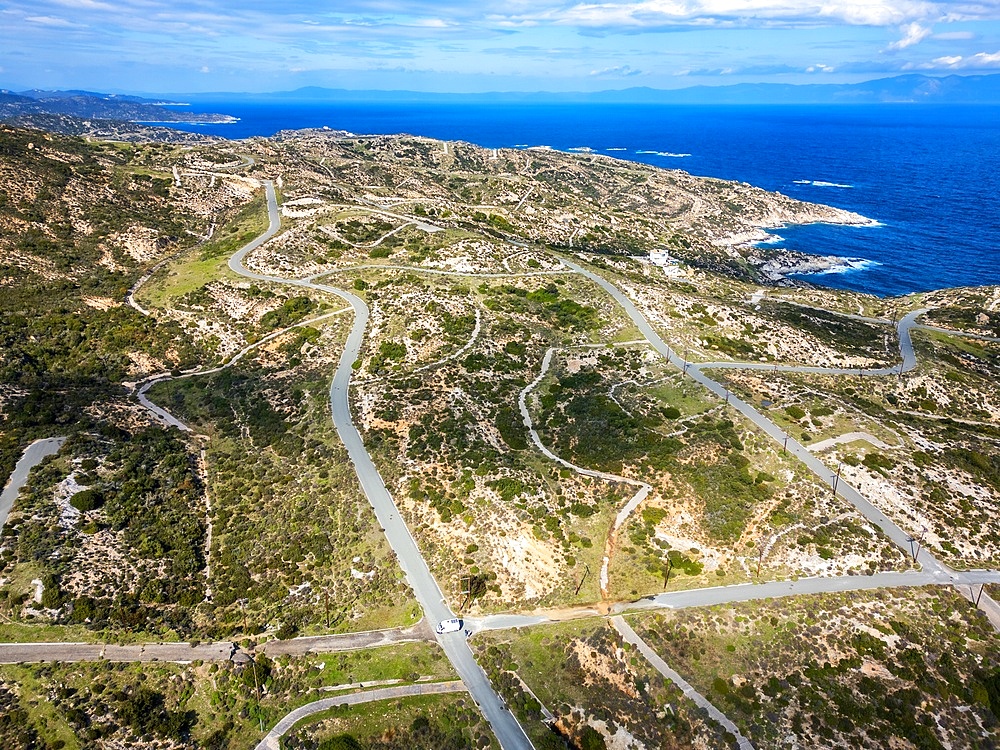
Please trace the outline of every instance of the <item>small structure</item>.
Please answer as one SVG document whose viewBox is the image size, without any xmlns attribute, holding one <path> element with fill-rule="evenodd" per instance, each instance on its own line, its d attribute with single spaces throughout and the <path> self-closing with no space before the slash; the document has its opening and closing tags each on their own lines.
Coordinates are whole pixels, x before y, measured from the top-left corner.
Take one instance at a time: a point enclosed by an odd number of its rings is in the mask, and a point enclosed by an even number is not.
<svg viewBox="0 0 1000 750">
<path fill-rule="evenodd" d="M 670 266 L 675 266 L 679 265 L 679 260 L 672 257 L 666 250 L 658 249 L 650 252 L 649 259 L 652 264 L 663 267 Z"/>
<path fill-rule="evenodd" d="M 649 252 L 649 260 L 651 264 L 663 268 L 665 274 L 669 277 L 674 278 L 685 275 L 678 259 L 671 256 L 668 251 L 661 249 L 656 249 Z"/>
</svg>

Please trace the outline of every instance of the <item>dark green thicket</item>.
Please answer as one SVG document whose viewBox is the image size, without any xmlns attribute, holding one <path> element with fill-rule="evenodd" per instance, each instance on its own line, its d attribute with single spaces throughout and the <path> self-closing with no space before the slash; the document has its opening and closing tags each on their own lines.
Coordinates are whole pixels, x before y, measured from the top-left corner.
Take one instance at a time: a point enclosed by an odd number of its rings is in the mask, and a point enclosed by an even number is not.
<svg viewBox="0 0 1000 750">
<path fill-rule="evenodd" d="M 47 750 L 51 747 L 41 739 L 29 721 L 29 712 L 23 708 L 16 694 L 4 686 L 0 684 L 0 744 L 7 750 Z"/>
<path fill-rule="evenodd" d="M 170 181 L 132 170 L 135 151 L 71 138 L 0 127 L 0 173 L 11 176 L 0 194 L 0 237 L 0 278 L 12 279 L 0 296 L 0 390 L 16 393 L 0 424 L 0 482 L 5 479 L 24 444 L 35 438 L 92 428 L 92 419 L 85 415 L 85 408 L 124 396 L 118 384 L 128 376 L 131 353 L 140 353 L 163 361 L 170 367 L 190 366 L 201 357 L 176 323 L 153 320 L 124 305 L 103 309 L 85 304 L 86 297 L 107 298 L 119 303 L 141 272 L 133 258 L 118 248 L 112 235 L 134 226 L 155 227 L 165 254 L 181 247 L 190 219 L 168 199 Z M 100 261 L 107 253 L 125 271 L 111 271 Z"/>
<path fill-rule="evenodd" d="M 205 532 L 200 485 L 192 457 L 176 432 L 153 427 L 130 432 L 106 428 L 101 436 L 79 435 L 70 439 L 62 451 L 70 455 L 89 455 L 107 450 L 101 475 L 79 477 L 98 483 L 72 496 L 71 504 L 83 513 L 79 529 L 65 531 L 52 522 L 52 499 L 45 491 L 65 477 L 58 463 L 49 462 L 39 467 L 18 504 L 24 515 L 3 530 L 10 539 L 10 551 L 0 558 L 0 572 L 16 563 L 31 563 L 43 567 L 43 605 L 57 611 L 59 621 L 85 624 L 94 629 L 114 628 L 153 631 L 163 627 L 190 633 L 192 626 L 188 608 L 204 598 L 203 549 Z M 118 532 L 128 554 L 134 558 L 140 571 L 134 583 L 135 594 L 125 595 L 106 589 L 95 590 L 91 595 L 75 596 L 61 588 L 62 579 L 75 572 L 71 560 L 61 552 L 66 544 L 73 545 L 73 534 L 90 533 L 103 529 Z"/>
<path fill-rule="evenodd" d="M 545 286 L 532 291 L 517 286 L 505 284 L 494 288 L 484 285 L 479 290 L 489 295 L 483 305 L 494 312 L 529 314 L 561 330 L 588 330 L 596 328 L 601 324 L 597 309 L 561 295 L 559 287 L 554 283 L 549 283 Z"/>
</svg>

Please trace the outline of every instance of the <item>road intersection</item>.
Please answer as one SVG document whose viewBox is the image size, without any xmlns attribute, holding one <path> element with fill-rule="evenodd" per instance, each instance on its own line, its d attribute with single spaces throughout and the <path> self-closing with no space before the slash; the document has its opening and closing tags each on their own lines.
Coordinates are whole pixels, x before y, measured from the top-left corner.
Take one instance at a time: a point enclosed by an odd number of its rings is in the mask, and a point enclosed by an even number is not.
<svg viewBox="0 0 1000 750">
<path fill-rule="evenodd" d="M 331 417 L 357 473 L 358 479 L 429 623 L 437 622 L 454 616 L 365 447 L 351 416 L 349 392 L 353 366 L 359 357 L 370 313 L 364 301 L 347 291 L 310 279 L 291 279 L 255 273 L 244 266 L 245 258 L 281 231 L 280 218 L 273 182 L 264 180 L 269 222 L 267 230 L 231 257 L 228 268 L 240 275 L 260 281 L 300 287 L 338 296 L 348 303 L 356 316 L 330 387 Z M 567 270 L 585 277 L 603 289 L 624 309 L 650 346 L 673 365 L 719 397 L 810 468 L 816 476 L 857 509 L 899 547 L 909 553 L 912 538 L 807 449 L 759 411 L 705 374 L 705 370 L 742 368 L 791 372 L 886 376 L 909 370 L 917 366 L 910 333 L 917 320 L 926 310 L 912 311 L 898 323 L 901 364 L 888 368 L 858 369 L 785 366 L 729 362 L 689 363 L 668 346 L 630 299 L 610 281 L 570 260 L 562 260 Z M 921 571 L 767 582 L 665 593 L 629 603 L 612 604 L 611 612 L 616 614 L 649 609 L 695 607 L 814 593 L 852 591 L 877 588 L 934 585 L 968 586 L 1000 582 L 1000 571 L 955 572 L 924 551 Z M 505 750 L 533 747 L 522 727 L 500 700 L 475 658 L 463 633 L 437 635 L 437 639 Z M 47 650 L 50 656 L 60 653 L 64 659 L 165 660 L 175 661 L 194 654 L 188 644 L 141 644 L 119 653 L 99 644 L 7 644 L 10 656 L 31 662 Z M 507 614 L 468 619 L 467 626 L 474 631 L 530 626 L 554 621 L 546 612 L 533 615 Z M 144 405 L 167 422 L 185 430 L 187 426 L 144 398 L 148 383 L 138 394 Z M 230 644 L 205 644 L 205 658 L 218 658 Z M 1000 629 L 1000 608 L 986 596 L 986 612 Z M 584 617 L 606 614 L 582 607 L 573 614 Z M 36 646 L 36 651 L 18 651 L 18 647 Z"/>
</svg>

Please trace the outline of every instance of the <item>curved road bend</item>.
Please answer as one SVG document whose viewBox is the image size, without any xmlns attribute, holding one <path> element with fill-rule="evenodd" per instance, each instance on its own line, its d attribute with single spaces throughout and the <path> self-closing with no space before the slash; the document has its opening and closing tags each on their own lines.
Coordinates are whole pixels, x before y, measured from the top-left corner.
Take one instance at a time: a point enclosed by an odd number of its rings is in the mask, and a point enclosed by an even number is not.
<svg viewBox="0 0 1000 750">
<path fill-rule="evenodd" d="M 449 682 L 420 684 L 392 687 L 322 699 L 295 709 L 282 718 L 268 734 L 256 745 L 255 750 L 280 750 L 282 737 L 304 718 L 340 705 L 356 705 L 376 701 L 423 695 L 432 695 L 465 692 L 466 687 L 460 680 Z"/>
<path fill-rule="evenodd" d="M 168 373 L 163 373 L 152 376 L 146 380 L 142 381 L 136 394 L 138 402 L 152 413 L 164 424 L 175 427 L 185 432 L 193 432 L 192 428 L 149 400 L 146 394 L 154 385 L 163 382 L 213 374 L 220 372 L 234 365 L 251 351 L 265 343 L 299 327 L 304 327 L 340 314 L 352 308 L 343 308 L 336 311 L 296 323 L 291 326 L 275 331 L 244 347 L 222 365 L 210 369 L 198 370 L 189 370 L 175 376 Z"/>
<path fill-rule="evenodd" d="M 367 305 L 358 297 L 344 290 L 306 280 L 287 279 L 254 273 L 243 265 L 244 258 L 275 235 L 280 230 L 280 220 L 273 182 L 266 179 L 265 184 L 270 225 L 266 232 L 248 244 L 230 258 L 229 267 L 235 273 L 257 280 L 303 287 L 333 294 L 347 301 L 354 308 L 355 320 L 330 388 L 331 412 L 336 429 L 350 457 L 364 492 L 370 502 L 403 571 L 429 623 L 455 617 L 430 571 L 370 456 L 352 419 L 349 402 L 349 387 L 354 363 L 359 356 L 369 316 Z M 459 632 L 437 636 L 439 642 L 487 720 L 504 750 L 533 748 L 532 744 L 515 718 L 502 704 L 485 674 L 476 661 L 464 635 Z"/>
<path fill-rule="evenodd" d="M 780 365 L 761 363 L 730 361 L 688 363 L 688 369 L 726 369 L 755 370 L 812 374 L 832 374 L 870 376 L 887 376 L 909 371 L 915 368 L 917 363 L 910 332 L 915 328 L 926 328 L 915 323 L 917 319 L 931 308 L 922 308 L 909 313 L 901 319 L 897 325 L 901 358 L 901 364 L 883 368 L 845 368 L 814 366 Z M 847 314 L 834 313 L 843 317 L 851 317 L 867 320 L 856 316 L 851 316 Z"/>
<path fill-rule="evenodd" d="M 25 448 L 0 496 L 0 531 L 2 531 L 10 511 L 22 488 L 27 481 L 30 471 L 46 457 L 57 453 L 65 441 L 66 437 L 54 437 L 34 441 Z"/>
<path fill-rule="evenodd" d="M 836 493 L 849 502 L 905 553 L 911 553 L 911 537 L 827 466 L 800 443 L 789 436 L 777 425 L 748 403 L 731 394 L 727 388 L 704 374 L 698 366 L 688 363 L 669 347 L 627 296 L 617 287 L 598 275 L 567 259 L 563 259 L 564 263 L 602 288 L 619 303 L 653 348 L 676 367 L 686 371 L 696 381 L 721 398 L 727 399 L 729 405 L 743 415 L 778 444 L 784 444 L 787 437 L 787 450 L 806 465 L 819 479 L 835 489 Z M 908 314 L 900 323 L 900 346 L 904 370 L 915 366 L 916 361 L 909 332 L 922 310 Z M 942 582 L 950 582 L 953 572 L 937 560 L 925 549 L 920 557 L 924 570 L 931 573 Z M 898 371 L 897 367 L 880 370 L 867 370 L 867 374 L 891 374 Z M 811 372 L 811 368 L 793 368 L 797 371 Z M 844 374 L 856 373 L 858 370 L 842 370 Z M 822 372 L 838 372 L 823 368 Z"/>
<path fill-rule="evenodd" d="M 1000 571 L 975 570 L 953 574 L 955 579 L 943 580 L 931 573 L 919 571 L 878 573 L 871 576 L 863 575 L 822 578 L 801 578 L 797 580 L 742 584 L 668 592 L 646 597 L 638 601 L 617 603 L 611 608 L 614 614 L 663 609 L 682 609 L 812 594 L 937 585 L 955 585 L 964 594 L 968 594 L 967 586 L 977 587 L 984 583 L 1000 583 Z M 566 620 L 566 610 L 561 610 L 556 618 L 543 613 L 535 614 L 497 614 L 469 620 L 468 625 L 473 632 L 527 627 Z M 582 608 L 572 611 L 576 617 L 603 616 L 595 610 Z"/>
<path fill-rule="evenodd" d="M 740 750 L 755 750 L 752 744 L 732 721 L 674 670 L 657 654 L 646 643 L 621 616 L 611 617 L 611 624 L 626 642 L 634 646 L 659 673 L 671 681 L 682 691 L 684 695 L 701 708 L 705 710 L 712 719 L 735 737 Z"/>
</svg>

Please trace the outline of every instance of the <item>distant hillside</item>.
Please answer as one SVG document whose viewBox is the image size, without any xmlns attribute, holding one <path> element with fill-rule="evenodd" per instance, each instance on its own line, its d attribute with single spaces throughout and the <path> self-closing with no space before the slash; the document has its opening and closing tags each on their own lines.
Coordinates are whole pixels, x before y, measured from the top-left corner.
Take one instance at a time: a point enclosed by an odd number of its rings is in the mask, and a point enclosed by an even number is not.
<svg viewBox="0 0 1000 750">
<path fill-rule="evenodd" d="M 33 115 L 64 115 L 76 117 L 133 122 L 187 122 L 220 123 L 233 121 L 232 116 L 210 113 L 197 113 L 170 108 L 154 101 L 138 97 L 110 95 L 79 91 L 68 91 L 64 92 L 35 90 L 22 92 L 0 91 L 0 120 Z"/>
<path fill-rule="evenodd" d="M 910 74 L 853 84 L 784 84 L 766 83 L 692 87 L 673 90 L 664 90 L 641 87 L 597 92 L 498 92 L 467 94 L 450 94 L 425 92 L 328 89 L 320 87 L 306 87 L 286 92 L 245 94 L 220 92 L 182 95 L 185 100 L 206 102 L 224 100 L 287 101 L 320 102 L 353 101 L 500 103 L 524 104 L 541 103 L 636 103 L 722 105 L 727 104 L 830 104 L 920 103 L 937 104 L 1000 104 L 1000 74 L 991 75 L 934 77 L 918 74 Z"/>
<path fill-rule="evenodd" d="M 690 104 L 863 104 L 886 103 L 975 104 L 989 104 L 1000 103 L 1000 75 L 963 76 L 953 75 L 941 78 L 912 74 L 854 84 L 821 84 L 803 85 L 781 84 L 744 84 L 716 87 L 701 86 L 671 91 L 648 89 L 635 89 L 601 92 L 593 96 L 595 101 L 641 101 Z"/>
</svg>

